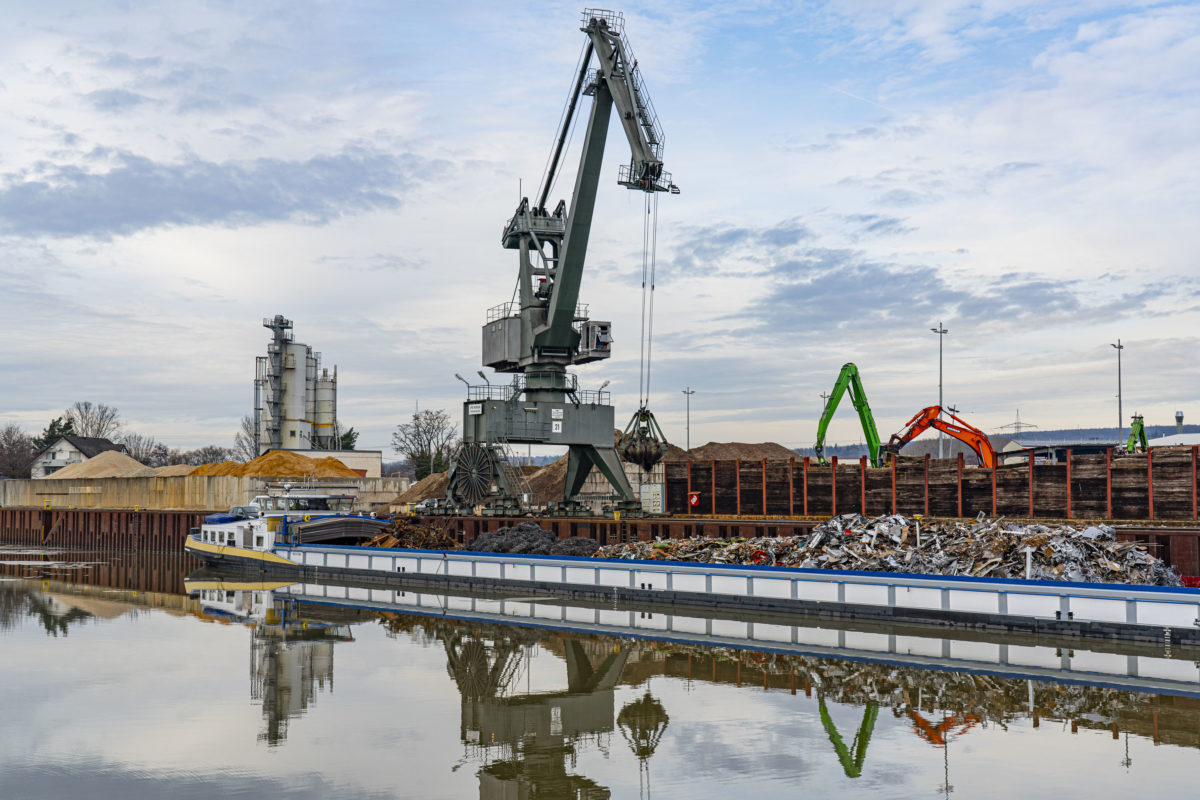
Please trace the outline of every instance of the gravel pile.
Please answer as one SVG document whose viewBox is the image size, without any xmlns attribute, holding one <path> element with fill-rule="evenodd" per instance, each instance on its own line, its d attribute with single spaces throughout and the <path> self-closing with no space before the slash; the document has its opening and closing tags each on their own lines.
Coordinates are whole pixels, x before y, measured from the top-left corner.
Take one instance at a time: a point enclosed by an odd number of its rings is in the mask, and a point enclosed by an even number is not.
<svg viewBox="0 0 1200 800">
<path fill-rule="evenodd" d="M 476 552 L 568 556 L 594 556 L 598 549 L 598 544 L 593 538 L 573 537 L 563 540 L 558 539 L 554 533 L 541 529 L 538 524 L 531 522 L 523 522 L 518 525 L 500 528 L 495 531 L 485 533 L 468 543 L 463 549 Z"/>
</svg>

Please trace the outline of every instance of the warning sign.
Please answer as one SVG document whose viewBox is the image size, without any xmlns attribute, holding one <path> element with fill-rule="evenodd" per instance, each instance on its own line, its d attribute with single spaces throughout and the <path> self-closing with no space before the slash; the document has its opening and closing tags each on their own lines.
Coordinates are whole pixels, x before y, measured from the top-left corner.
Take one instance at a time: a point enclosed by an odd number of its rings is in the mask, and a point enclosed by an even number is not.
<svg viewBox="0 0 1200 800">
<path fill-rule="evenodd" d="M 694 508 L 699 506 L 700 500 L 700 492 L 689 492 L 688 497 L 688 504 L 690 508 Z"/>
</svg>

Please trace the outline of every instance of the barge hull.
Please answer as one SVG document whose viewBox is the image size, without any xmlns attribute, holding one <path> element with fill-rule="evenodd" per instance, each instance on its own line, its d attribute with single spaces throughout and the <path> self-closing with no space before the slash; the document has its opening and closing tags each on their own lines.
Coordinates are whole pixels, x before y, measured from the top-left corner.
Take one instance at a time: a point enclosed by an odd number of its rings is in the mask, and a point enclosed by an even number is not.
<svg viewBox="0 0 1200 800">
<path fill-rule="evenodd" d="M 1094 584 L 884 573 L 597 559 L 314 546 L 277 549 L 277 560 L 241 559 L 228 548 L 206 545 L 222 552 L 197 552 L 189 540 L 188 549 L 212 564 L 263 577 L 281 577 L 303 582 L 350 581 L 369 593 L 372 587 L 466 591 L 615 603 L 645 603 L 664 608 L 720 609 L 804 615 L 808 617 L 1113 640 L 1156 642 L 1166 647 L 1200 644 L 1200 591 L 1162 587 Z"/>
</svg>

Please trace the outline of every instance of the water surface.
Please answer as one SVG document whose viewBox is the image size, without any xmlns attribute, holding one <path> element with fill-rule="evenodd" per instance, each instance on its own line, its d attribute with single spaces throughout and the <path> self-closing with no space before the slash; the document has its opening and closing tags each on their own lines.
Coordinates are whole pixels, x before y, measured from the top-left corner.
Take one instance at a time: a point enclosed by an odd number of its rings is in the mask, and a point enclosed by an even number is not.
<svg viewBox="0 0 1200 800">
<path fill-rule="evenodd" d="M 269 588 L 184 592 L 184 576 L 195 566 L 184 557 L 0 548 L 0 680 L 5 701 L 0 728 L 0 798 L 254 797 L 259 798 L 625 798 L 650 796 L 692 798 L 832 796 L 1009 798 L 1136 797 L 1151 791 L 1188 796 L 1200 763 L 1200 687 L 1167 695 L 1112 688 L 1111 681 L 1025 680 L 978 671 L 922 669 L 906 665 L 599 635 L 278 600 Z"/>
</svg>

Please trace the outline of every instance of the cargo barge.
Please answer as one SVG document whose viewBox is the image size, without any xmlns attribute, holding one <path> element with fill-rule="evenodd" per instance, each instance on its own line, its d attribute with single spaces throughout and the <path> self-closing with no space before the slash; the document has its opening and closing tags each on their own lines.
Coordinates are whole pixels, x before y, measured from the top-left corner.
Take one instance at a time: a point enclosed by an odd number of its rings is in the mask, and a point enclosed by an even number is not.
<svg viewBox="0 0 1200 800">
<path fill-rule="evenodd" d="M 605 602 L 643 602 L 665 607 L 700 608 L 800 614 L 817 617 L 1162 643 L 1163 647 L 1200 643 L 1200 591 L 1186 588 L 802 568 L 422 550 L 305 543 L 297 541 L 298 511 L 276 510 L 255 519 L 206 524 L 189 536 L 184 549 L 209 565 L 265 579 L 279 578 L 304 583 L 346 579 L 370 589 L 405 587 L 442 591 L 452 589 Z"/>
</svg>

